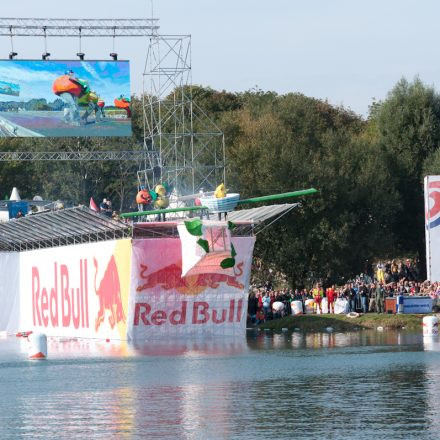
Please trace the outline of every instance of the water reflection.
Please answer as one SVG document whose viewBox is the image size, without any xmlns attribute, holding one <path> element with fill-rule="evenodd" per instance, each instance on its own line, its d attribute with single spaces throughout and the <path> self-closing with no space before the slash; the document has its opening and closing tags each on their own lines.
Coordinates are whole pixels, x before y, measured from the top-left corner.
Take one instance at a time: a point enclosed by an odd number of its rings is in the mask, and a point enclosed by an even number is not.
<svg viewBox="0 0 440 440">
<path fill-rule="evenodd" d="M 228 356 L 242 354 L 248 349 L 246 339 L 236 340 L 232 338 L 220 340 L 209 339 L 184 341 L 186 340 L 140 341 L 132 343 L 125 341 L 110 341 L 75 338 L 54 338 L 50 337 L 47 341 L 49 359 L 53 360 L 75 358 L 112 358 L 147 356 L 197 356 L 201 355 L 212 356 Z M 0 344 L 0 362 L 2 354 L 18 352 L 27 358 L 28 348 L 27 338 L 9 338 Z"/>
<path fill-rule="evenodd" d="M 201 355 L 214 356 L 235 355 L 244 353 L 247 350 L 246 339 L 238 340 L 226 338 L 222 340 L 194 340 L 190 341 L 180 340 L 164 341 L 134 342 L 132 346 L 136 354 L 146 356 L 196 356 Z"/>
<path fill-rule="evenodd" d="M 315 349 L 357 346 L 397 346 L 420 345 L 424 342 L 422 335 L 417 333 L 403 332 L 390 332 L 364 331 L 341 333 L 335 333 L 331 332 L 321 333 L 283 332 L 284 333 L 270 332 L 248 331 L 248 344 L 249 348 L 259 350 L 264 348 L 279 349 Z"/>
<path fill-rule="evenodd" d="M 440 347 L 437 341 L 425 341 L 422 335 L 402 332 L 324 333 L 323 334 L 251 332 L 244 341 L 206 341 L 129 344 L 79 340 L 49 341 L 49 362 L 28 362 L 16 341 L 0 341 L 0 439 L 20 437 L 75 439 L 93 438 L 226 439 L 308 438 L 363 439 L 379 438 L 396 439 L 437 438 L 440 418 L 440 401 L 438 390 L 440 375 Z"/>
</svg>

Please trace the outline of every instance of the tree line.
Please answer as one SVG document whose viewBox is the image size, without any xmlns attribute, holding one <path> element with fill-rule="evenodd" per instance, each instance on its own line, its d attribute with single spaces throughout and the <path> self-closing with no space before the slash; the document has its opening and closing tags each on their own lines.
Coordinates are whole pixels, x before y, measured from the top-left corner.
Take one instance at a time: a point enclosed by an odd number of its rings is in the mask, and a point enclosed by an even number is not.
<svg viewBox="0 0 440 440">
<path fill-rule="evenodd" d="M 440 173 L 440 94 L 417 78 L 410 82 L 402 78 L 382 101 L 372 103 L 368 117 L 364 118 L 345 108 L 333 106 L 327 102 L 297 93 L 279 94 L 254 89 L 240 94 L 214 90 L 207 87 L 192 87 L 193 99 L 215 122 L 225 134 L 227 162 L 227 188 L 241 193 L 242 197 L 258 196 L 312 187 L 318 188 L 319 193 L 302 199 L 300 206 L 258 235 L 257 251 L 263 262 L 285 274 L 289 282 L 296 285 L 310 283 L 317 279 L 335 282 L 364 270 L 367 263 L 376 259 L 406 255 L 424 259 L 423 175 Z M 124 211 L 133 206 L 137 185 L 136 172 L 143 164 L 123 162 L 0 162 L 0 188 L 7 196 L 13 186 L 17 186 L 25 198 L 37 194 L 48 199 L 60 199 L 76 204 L 87 204 L 90 197 L 111 197 L 115 208 Z M 142 148 L 142 108 L 139 96 L 132 99 L 133 111 L 133 137 L 106 139 L 0 139 L 1 151 L 90 149 L 123 150 Z"/>
</svg>

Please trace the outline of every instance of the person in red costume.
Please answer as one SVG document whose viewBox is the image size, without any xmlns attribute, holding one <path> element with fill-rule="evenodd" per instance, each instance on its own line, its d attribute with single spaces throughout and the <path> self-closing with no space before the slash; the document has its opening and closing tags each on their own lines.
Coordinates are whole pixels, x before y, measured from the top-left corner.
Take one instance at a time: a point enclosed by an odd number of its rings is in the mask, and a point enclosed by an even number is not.
<svg viewBox="0 0 440 440">
<path fill-rule="evenodd" d="M 152 198 L 150 192 L 143 186 L 141 186 L 136 196 L 136 202 L 141 210 L 147 210 L 150 205 L 152 201 Z"/>
<path fill-rule="evenodd" d="M 337 295 L 334 284 L 332 286 L 326 289 L 326 295 L 328 303 L 328 312 L 334 314 L 334 302 L 336 301 Z"/>
</svg>

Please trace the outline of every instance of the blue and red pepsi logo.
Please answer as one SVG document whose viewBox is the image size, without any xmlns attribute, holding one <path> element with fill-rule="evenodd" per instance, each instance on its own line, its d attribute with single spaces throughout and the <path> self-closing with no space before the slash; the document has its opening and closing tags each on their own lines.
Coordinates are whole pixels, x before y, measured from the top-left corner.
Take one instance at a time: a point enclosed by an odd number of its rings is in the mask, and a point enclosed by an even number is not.
<svg viewBox="0 0 440 440">
<path fill-rule="evenodd" d="M 431 229 L 436 227 L 440 225 L 440 181 L 436 181 L 432 182 L 429 182 L 428 186 L 429 196 L 434 202 L 432 206 L 426 214 L 426 227 Z"/>
</svg>

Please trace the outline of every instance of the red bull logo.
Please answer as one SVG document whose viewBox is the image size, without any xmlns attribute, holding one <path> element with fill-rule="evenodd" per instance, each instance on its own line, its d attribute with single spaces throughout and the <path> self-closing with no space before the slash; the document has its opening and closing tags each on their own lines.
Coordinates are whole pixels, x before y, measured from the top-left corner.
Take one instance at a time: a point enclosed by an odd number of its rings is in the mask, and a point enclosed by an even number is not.
<svg viewBox="0 0 440 440">
<path fill-rule="evenodd" d="M 144 282 L 135 289 L 139 293 L 154 288 L 157 286 L 165 290 L 175 290 L 184 295 L 197 295 L 208 288 L 217 289 L 222 283 L 241 290 L 245 287 L 237 278 L 243 274 L 243 262 L 237 264 L 234 268 L 234 276 L 222 273 L 204 273 L 182 277 L 181 261 L 180 264 L 172 264 L 156 271 L 148 273 L 148 266 L 140 263 L 140 271 L 139 278 Z"/>
<path fill-rule="evenodd" d="M 126 319 L 122 301 L 120 283 L 118 271 L 114 256 L 112 255 L 102 278 L 98 288 L 96 286 L 98 267 L 98 263 L 95 257 L 94 259 L 95 273 L 95 292 L 99 299 L 99 308 L 95 323 L 95 331 L 98 332 L 99 328 L 104 321 L 108 311 L 108 321 L 112 330 L 119 322 L 125 323 Z"/>
<path fill-rule="evenodd" d="M 434 228 L 440 224 L 440 181 L 429 182 L 428 189 L 429 193 L 429 197 L 434 202 L 432 206 L 426 214 L 427 219 L 427 227 Z"/>
</svg>

